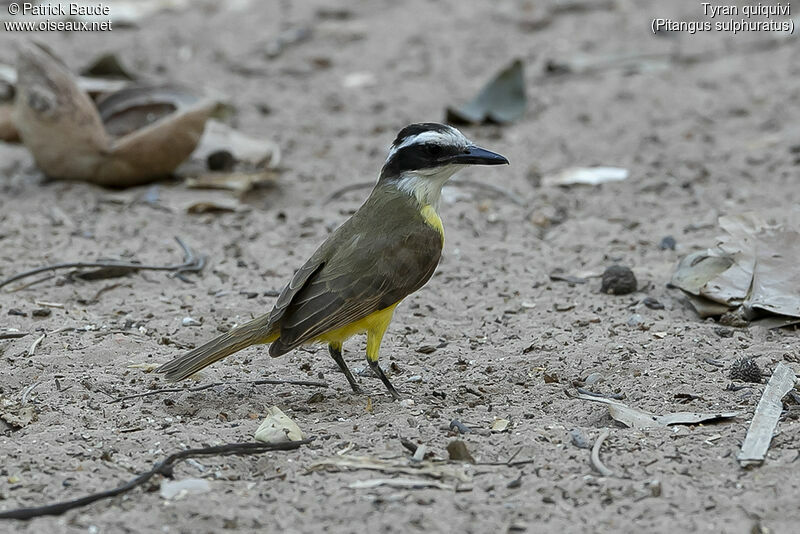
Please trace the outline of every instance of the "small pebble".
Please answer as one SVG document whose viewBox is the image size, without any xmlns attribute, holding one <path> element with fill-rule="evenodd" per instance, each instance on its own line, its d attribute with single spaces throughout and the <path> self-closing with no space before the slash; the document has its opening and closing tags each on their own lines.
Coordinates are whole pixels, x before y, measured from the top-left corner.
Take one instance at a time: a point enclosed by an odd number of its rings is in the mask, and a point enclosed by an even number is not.
<svg viewBox="0 0 800 534">
<path fill-rule="evenodd" d="M 622 295 L 634 292 L 637 288 L 637 281 L 634 274 L 630 268 L 619 265 L 612 265 L 605 270 L 602 276 L 601 292 L 607 294 Z"/>
<path fill-rule="evenodd" d="M 572 444 L 579 448 L 587 449 L 591 449 L 593 445 L 592 443 L 581 430 L 576 428 L 569 431 L 569 433 Z"/>
<path fill-rule="evenodd" d="M 406 381 L 411 383 L 418 382 L 422 382 L 423 380 L 422 376 L 420 375 L 412 375 L 414 376 L 410 376 Z"/>
<path fill-rule="evenodd" d="M 647 296 L 642 302 L 647 308 L 655 310 L 662 310 L 665 308 L 664 305 L 654 298 Z"/>
<path fill-rule="evenodd" d="M 603 375 L 599 373 L 591 373 L 584 381 L 585 385 L 590 386 L 603 381 L 604 379 Z"/>
<path fill-rule="evenodd" d="M 47 317 L 51 315 L 52 314 L 52 310 L 48 308 L 39 308 L 32 311 L 32 316 L 35 317 Z"/>
<path fill-rule="evenodd" d="M 641 325 L 644 321 L 643 317 L 639 314 L 632 314 L 627 321 L 627 325 L 631 327 L 637 327 Z"/>
<path fill-rule="evenodd" d="M 195 326 L 199 326 L 203 323 L 191 317 L 186 317 L 182 319 L 182 325 L 185 327 Z"/>
<path fill-rule="evenodd" d="M 400 405 L 405 408 L 412 407 L 415 403 L 413 399 L 404 399 L 400 401 Z"/>
<path fill-rule="evenodd" d="M 659 242 L 659 249 L 664 250 L 675 250 L 676 244 L 676 240 L 671 236 L 666 236 Z"/>
</svg>

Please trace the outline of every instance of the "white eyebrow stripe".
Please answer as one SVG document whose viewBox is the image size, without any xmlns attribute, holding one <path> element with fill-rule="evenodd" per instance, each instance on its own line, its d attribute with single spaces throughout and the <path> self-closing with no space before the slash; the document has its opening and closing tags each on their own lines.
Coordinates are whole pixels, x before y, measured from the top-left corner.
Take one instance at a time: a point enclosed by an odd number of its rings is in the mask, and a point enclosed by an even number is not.
<svg viewBox="0 0 800 534">
<path fill-rule="evenodd" d="M 416 144 L 433 143 L 443 145 L 461 145 L 466 146 L 470 143 L 465 137 L 455 130 L 445 131 L 447 132 L 435 131 L 426 131 L 407 138 L 399 146 L 391 148 L 387 158 L 387 162 L 398 150 Z"/>
</svg>

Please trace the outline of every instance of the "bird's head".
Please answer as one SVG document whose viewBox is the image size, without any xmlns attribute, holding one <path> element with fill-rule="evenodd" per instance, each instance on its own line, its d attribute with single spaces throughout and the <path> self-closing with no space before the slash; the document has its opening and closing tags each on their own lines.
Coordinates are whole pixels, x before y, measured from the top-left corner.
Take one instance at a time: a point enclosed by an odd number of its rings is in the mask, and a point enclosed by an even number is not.
<svg viewBox="0 0 800 534">
<path fill-rule="evenodd" d="M 455 172 L 468 165 L 488 165 L 509 164 L 508 160 L 503 156 L 476 146 L 458 130 L 450 126 L 437 123 L 420 123 L 407 126 L 399 132 L 390 149 L 389 154 L 380 175 L 379 182 L 395 185 L 399 189 L 415 197 L 423 205 L 437 205 L 443 185 Z"/>
</svg>

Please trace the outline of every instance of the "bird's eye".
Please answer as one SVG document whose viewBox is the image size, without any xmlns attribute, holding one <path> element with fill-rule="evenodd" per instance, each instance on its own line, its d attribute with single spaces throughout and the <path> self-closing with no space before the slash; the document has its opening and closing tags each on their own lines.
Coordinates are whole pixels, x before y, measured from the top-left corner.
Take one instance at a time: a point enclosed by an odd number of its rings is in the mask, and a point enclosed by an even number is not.
<svg viewBox="0 0 800 534">
<path fill-rule="evenodd" d="M 424 144 L 424 150 L 427 156 L 434 158 L 440 157 L 443 153 L 443 146 L 436 144 Z"/>
</svg>

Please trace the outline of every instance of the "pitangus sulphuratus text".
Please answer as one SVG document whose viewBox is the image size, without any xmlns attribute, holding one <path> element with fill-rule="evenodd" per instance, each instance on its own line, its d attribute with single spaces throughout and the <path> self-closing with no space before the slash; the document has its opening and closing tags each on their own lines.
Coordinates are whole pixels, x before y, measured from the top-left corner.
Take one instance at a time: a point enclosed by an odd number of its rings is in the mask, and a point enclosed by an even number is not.
<svg viewBox="0 0 800 534">
<path fill-rule="evenodd" d="M 432 276 L 440 259 L 444 238 L 443 226 L 437 211 L 442 187 L 455 172 L 467 165 L 488 165 L 509 164 L 505 157 L 476 146 L 455 128 L 437 123 L 411 124 L 401 130 L 392 145 L 375 187 L 364 203 L 346 222 L 336 229 L 297 272 L 280 294 L 271 312 L 233 329 L 158 368 L 170 380 L 182 380 L 224 357 L 255 344 L 270 344 L 269 353 L 272 357 L 280 356 L 300 346 L 314 342 L 326 342 L 330 353 L 355 392 L 362 391 L 342 357 L 343 342 L 356 334 L 367 332 L 366 358 L 369 364 L 395 399 L 401 398 L 378 363 L 381 342 L 397 305 L 406 297 L 421 288 Z"/>
</svg>

